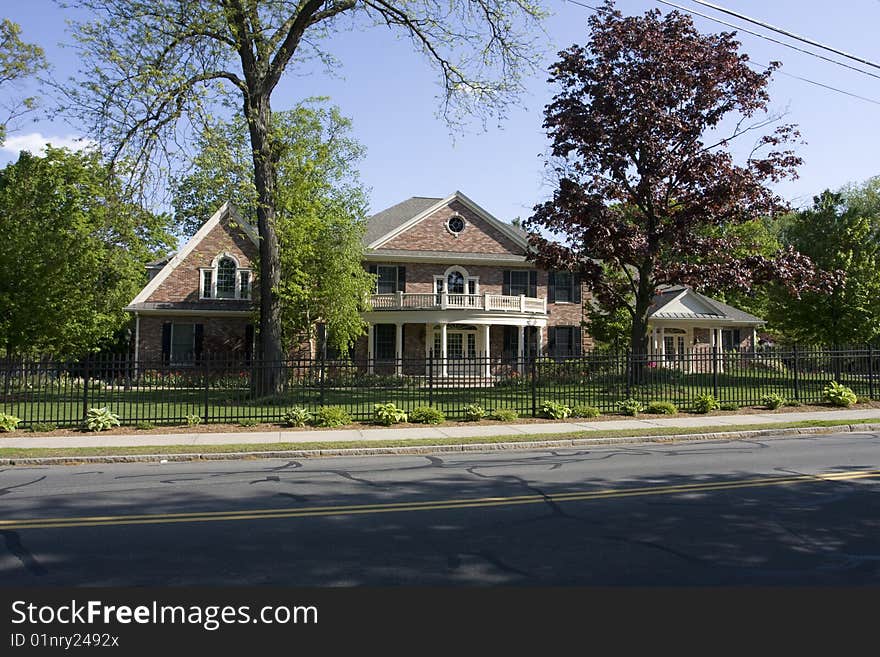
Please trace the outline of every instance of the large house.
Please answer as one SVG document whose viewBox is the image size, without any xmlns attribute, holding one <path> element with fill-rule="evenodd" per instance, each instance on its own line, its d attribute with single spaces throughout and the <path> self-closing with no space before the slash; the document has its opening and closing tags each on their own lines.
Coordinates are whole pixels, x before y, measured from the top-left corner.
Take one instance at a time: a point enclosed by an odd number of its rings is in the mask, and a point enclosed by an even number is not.
<svg viewBox="0 0 880 657">
<path fill-rule="evenodd" d="M 589 302 L 589 292 L 573 273 L 541 270 L 526 259 L 529 247 L 525 232 L 496 218 L 459 191 L 444 198 L 414 196 L 370 217 L 365 236 L 364 266 L 376 276 L 376 289 L 370 300 L 372 310 L 363 314 L 369 330 L 354 346 L 353 355 L 370 363 L 391 363 L 399 372 L 432 355 L 439 360 L 437 374 L 446 376 L 467 363 L 478 363 L 490 377 L 491 363 L 537 356 L 576 357 L 593 344 L 585 325 L 585 304 Z M 254 271 L 251 266 L 258 252 L 256 231 L 228 203 L 223 205 L 177 253 L 149 265 L 150 281 L 126 308 L 135 316 L 135 359 L 186 365 L 204 354 L 237 352 L 247 357 L 254 349 L 253 308 Z M 655 300 L 651 324 L 651 351 L 669 360 L 698 344 L 731 346 L 754 341 L 754 329 L 763 321 L 684 287 L 660 291 Z"/>
</svg>

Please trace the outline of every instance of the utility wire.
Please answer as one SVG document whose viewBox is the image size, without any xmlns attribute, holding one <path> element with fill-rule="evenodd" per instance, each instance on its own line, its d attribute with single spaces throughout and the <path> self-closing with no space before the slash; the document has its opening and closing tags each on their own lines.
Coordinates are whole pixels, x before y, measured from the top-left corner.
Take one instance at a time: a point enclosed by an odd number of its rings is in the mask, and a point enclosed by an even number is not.
<svg viewBox="0 0 880 657">
<path fill-rule="evenodd" d="M 880 75 L 851 66 L 845 63 L 798 47 L 711 16 L 666 0 L 655 0 L 656 2 L 667 5 L 693 15 L 699 16 L 734 29 L 765 39 L 772 42 L 858 72 L 876 78 L 880 79 Z M 814 80 L 792 74 L 780 70 L 776 72 L 789 77 L 858 99 L 875 104 L 880 105 L 880 101 L 849 92 Z M 604 9 L 586 4 L 577 0 L 563 0 L 567 2 L 602 13 Z"/>
<path fill-rule="evenodd" d="M 835 48 L 770 24 L 750 17 L 704 0 L 691 0 L 696 3 L 760 26 L 764 28 L 784 35 L 797 40 L 834 53 L 880 70 L 880 64 Z"/>
</svg>

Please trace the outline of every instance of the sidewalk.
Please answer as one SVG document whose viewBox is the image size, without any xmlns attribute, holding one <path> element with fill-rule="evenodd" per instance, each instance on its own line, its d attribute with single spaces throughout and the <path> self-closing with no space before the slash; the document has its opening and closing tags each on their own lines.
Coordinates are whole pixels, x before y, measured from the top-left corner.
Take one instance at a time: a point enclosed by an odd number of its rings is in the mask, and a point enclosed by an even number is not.
<svg viewBox="0 0 880 657">
<path fill-rule="evenodd" d="M 548 434 L 676 427 L 680 428 L 719 427 L 730 425 L 761 425 L 804 421 L 880 419 L 880 408 L 855 410 L 841 410 L 713 416 L 612 420 L 436 427 L 379 428 L 332 430 L 281 430 L 254 432 L 201 433 L 184 433 L 140 435 L 84 434 L 80 436 L 0 438 L 0 448 L 138 447 L 143 446 L 256 444 L 396 440 L 442 438 L 472 438 L 523 435 L 533 435 L 537 437 Z"/>
</svg>

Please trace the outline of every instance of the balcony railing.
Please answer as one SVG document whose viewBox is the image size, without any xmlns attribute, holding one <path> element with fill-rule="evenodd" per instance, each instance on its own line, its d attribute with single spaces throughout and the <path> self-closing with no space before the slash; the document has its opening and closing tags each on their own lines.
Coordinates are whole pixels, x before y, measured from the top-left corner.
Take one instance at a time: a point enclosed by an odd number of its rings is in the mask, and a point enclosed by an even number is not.
<svg viewBox="0 0 880 657">
<path fill-rule="evenodd" d="M 397 292 L 397 293 L 371 295 L 372 308 L 377 311 L 392 310 L 431 310 L 464 309 L 518 313 L 527 313 L 546 314 L 546 298 L 492 294 L 486 294 L 412 293 Z"/>
</svg>

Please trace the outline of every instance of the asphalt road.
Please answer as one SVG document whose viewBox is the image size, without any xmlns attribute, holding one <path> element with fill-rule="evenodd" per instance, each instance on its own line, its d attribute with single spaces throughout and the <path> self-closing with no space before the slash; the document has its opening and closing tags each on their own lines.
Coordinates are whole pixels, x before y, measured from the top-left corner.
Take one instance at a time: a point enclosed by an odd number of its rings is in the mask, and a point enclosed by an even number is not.
<svg viewBox="0 0 880 657">
<path fill-rule="evenodd" d="M 6 586 L 229 585 L 355 586 L 372 585 L 880 585 L 880 436 L 867 433 L 764 440 L 418 456 L 30 467 L 0 469 L 0 579 Z"/>
</svg>

